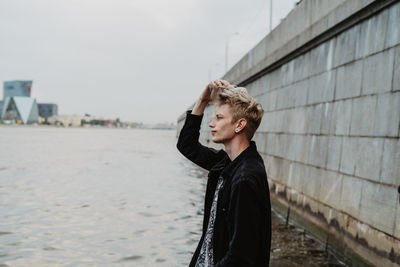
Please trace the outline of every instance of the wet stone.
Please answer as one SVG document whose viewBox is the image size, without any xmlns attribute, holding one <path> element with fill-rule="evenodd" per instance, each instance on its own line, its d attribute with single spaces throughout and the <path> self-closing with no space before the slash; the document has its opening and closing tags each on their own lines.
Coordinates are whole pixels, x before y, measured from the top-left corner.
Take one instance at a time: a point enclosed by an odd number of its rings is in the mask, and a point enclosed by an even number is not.
<svg viewBox="0 0 400 267">
<path fill-rule="evenodd" d="M 346 266 L 335 258 L 329 251 L 326 251 L 324 246 L 319 242 L 309 235 L 302 229 L 290 224 L 286 225 L 286 222 L 272 211 L 272 238 L 270 260 L 270 267 L 283 267 L 288 266 L 292 267 L 303 266 L 327 266 L 331 267 L 336 266 Z"/>
</svg>

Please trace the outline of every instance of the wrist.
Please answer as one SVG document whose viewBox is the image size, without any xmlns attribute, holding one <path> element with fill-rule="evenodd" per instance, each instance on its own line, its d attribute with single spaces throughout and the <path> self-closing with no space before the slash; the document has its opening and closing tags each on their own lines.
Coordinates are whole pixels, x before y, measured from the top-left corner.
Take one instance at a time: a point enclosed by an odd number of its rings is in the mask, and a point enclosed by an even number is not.
<svg viewBox="0 0 400 267">
<path fill-rule="evenodd" d="M 208 101 L 202 101 L 199 99 L 195 104 L 192 110 L 192 114 L 198 115 L 202 115 L 207 105 Z"/>
<path fill-rule="evenodd" d="M 197 102 L 201 104 L 209 104 L 207 103 L 211 100 L 209 99 L 207 99 L 200 97 Z"/>
</svg>

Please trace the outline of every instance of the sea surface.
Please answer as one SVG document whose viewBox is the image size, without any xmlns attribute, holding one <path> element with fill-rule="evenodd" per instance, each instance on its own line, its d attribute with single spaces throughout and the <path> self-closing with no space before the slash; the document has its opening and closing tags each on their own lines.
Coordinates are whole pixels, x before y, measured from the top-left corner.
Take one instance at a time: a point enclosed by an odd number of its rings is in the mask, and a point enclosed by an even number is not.
<svg viewBox="0 0 400 267">
<path fill-rule="evenodd" d="M 0 266 L 187 266 L 200 236 L 206 173 L 181 156 L 176 148 L 176 132 L 169 130 L 115 129 L 101 128 L 70 128 L 1 126 L 0 131 Z"/>
</svg>

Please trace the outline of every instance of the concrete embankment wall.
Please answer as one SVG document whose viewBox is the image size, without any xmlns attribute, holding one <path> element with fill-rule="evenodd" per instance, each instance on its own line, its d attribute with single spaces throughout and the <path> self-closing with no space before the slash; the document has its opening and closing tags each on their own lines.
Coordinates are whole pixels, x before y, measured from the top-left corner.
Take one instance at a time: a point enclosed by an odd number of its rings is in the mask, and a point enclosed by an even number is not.
<svg viewBox="0 0 400 267">
<path fill-rule="evenodd" d="M 278 26 L 232 68 L 223 78 L 245 87 L 263 106 L 265 113 L 259 129 L 254 138 L 266 164 L 272 200 L 275 208 L 286 214 L 290 207 L 290 216 L 338 251 L 354 259 L 379 266 L 396 266 L 400 265 L 400 147 L 399 135 L 400 123 L 400 1 L 344 0 L 327 1 L 321 0 L 303 0 Z M 214 109 L 210 106 L 206 111 L 202 127 L 201 142 L 212 147 L 208 125 Z M 184 115 L 177 120 L 181 125 Z"/>
</svg>

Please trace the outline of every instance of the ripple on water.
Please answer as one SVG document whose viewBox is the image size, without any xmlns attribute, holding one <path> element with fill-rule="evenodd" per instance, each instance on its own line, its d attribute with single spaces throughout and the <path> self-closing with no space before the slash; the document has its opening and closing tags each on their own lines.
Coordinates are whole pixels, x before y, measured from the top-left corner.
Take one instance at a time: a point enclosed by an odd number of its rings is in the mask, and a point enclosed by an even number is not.
<svg viewBox="0 0 400 267">
<path fill-rule="evenodd" d="M 137 213 L 145 217 L 155 217 L 160 216 L 160 215 L 148 213 L 149 212 L 139 212 Z"/>
<path fill-rule="evenodd" d="M 135 234 L 141 234 L 146 232 L 148 230 L 138 230 L 133 233 Z"/>
<path fill-rule="evenodd" d="M 0 232 L 0 237 L 2 235 L 6 235 L 13 234 L 13 232 Z"/>
<path fill-rule="evenodd" d="M 184 216 L 179 218 L 175 218 L 174 221 L 184 220 L 189 219 L 193 218 L 192 217 L 191 215 L 186 215 L 188 216 Z"/>
<path fill-rule="evenodd" d="M 44 247 L 43 250 L 46 251 L 54 251 L 59 249 L 52 247 L 51 247 Z"/>
<path fill-rule="evenodd" d="M 18 246 L 22 244 L 21 242 L 15 242 L 11 243 L 5 244 L 5 246 Z"/>
<path fill-rule="evenodd" d="M 144 257 L 137 255 L 132 255 L 134 256 L 126 257 L 123 258 L 119 261 L 133 261 L 142 259 Z"/>
</svg>

